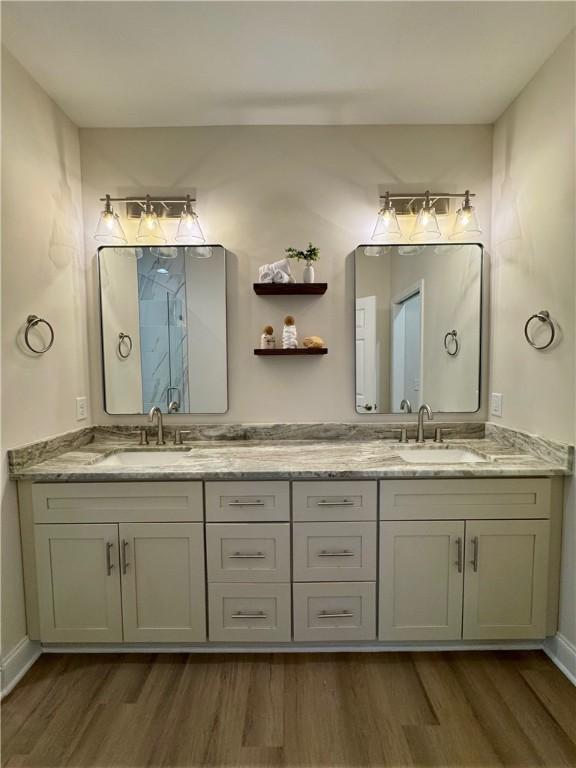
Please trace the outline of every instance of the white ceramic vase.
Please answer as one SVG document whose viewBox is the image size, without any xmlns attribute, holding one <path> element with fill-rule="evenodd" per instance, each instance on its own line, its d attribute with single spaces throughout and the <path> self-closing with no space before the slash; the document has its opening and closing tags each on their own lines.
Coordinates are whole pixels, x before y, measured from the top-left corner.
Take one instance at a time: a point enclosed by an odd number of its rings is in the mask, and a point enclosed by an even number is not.
<svg viewBox="0 0 576 768">
<path fill-rule="evenodd" d="M 303 283 L 314 283 L 315 279 L 315 275 L 314 268 L 310 262 L 307 262 L 304 268 L 303 273 Z"/>
</svg>

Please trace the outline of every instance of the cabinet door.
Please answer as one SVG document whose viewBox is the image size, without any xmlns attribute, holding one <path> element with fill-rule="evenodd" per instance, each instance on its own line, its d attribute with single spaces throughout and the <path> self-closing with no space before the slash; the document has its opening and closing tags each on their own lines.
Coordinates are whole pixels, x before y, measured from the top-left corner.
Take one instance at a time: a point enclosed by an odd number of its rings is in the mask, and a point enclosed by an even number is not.
<svg viewBox="0 0 576 768">
<path fill-rule="evenodd" d="M 43 642 L 122 642 L 122 625 L 118 546 L 118 529 L 116 524 L 42 524 L 35 526 L 35 538 L 38 572 L 38 583 L 40 618 L 40 637 Z"/>
<path fill-rule="evenodd" d="M 519 639 L 542 638 L 546 635 L 546 609 L 549 525 L 548 520 L 502 520 L 498 521 L 471 521 L 466 523 L 466 555 L 463 635 L 465 639 Z"/>
<path fill-rule="evenodd" d="M 120 535 L 124 636 L 125 642 L 200 642 L 206 640 L 205 583 L 203 529 L 202 523 L 125 523 L 120 525 Z"/>
<path fill-rule="evenodd" d="M 417 521 L 413 522 L 381 522 L 380 553 L 380 594 L 379 639 L 386 641 L 456 640 L 461 638 L 462 612 L 464 521 Z"/>
</svg>

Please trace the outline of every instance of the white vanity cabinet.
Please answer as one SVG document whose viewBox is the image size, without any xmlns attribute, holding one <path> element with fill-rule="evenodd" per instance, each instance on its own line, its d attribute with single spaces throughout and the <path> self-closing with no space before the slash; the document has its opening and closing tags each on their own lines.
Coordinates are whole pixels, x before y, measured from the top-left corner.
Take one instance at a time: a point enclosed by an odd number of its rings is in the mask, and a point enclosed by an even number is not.
<svg viewBox="0 0 576 768">
<path fill-rule="evenodd" d="M 246 481 L 206 482 L 206 526 L 209 623 L 209 640 L 217 642 L 251 642 L 255 643 L 288 642 L 292 639 L 291 612 L 290 495 L 290 483 L 282 481 L 260 482 Z"/>
<path fill-rule="evenodd" d="M 559 522 L 552 501 L 553 488 L 550 480 L 525 478 L 520 480 L 412 480 L 383 482 L 381 486 L 379 638 L 384 641 L 492 640 L 540 639 L 554 631 L 559 539 Z"/>
<path fill-rule="evenodd" d="M 83 483 L 79 484 L 46 484 L 33 486 L 33 527 L 35 558 L 35 585 L 27 573 L 28 604 L 36 599 L 38 609 L 38 638 L 47 643 L 201 642 L 206 640 L 204 547 L 202 483 Z"/>
<path fill-rule="evenodd" d="M 80 483 L 21 483 L 19 490 L 27 615 L 30 638 L 48 644 L 115 643 L 192 644 L 204 642 L 259 645 L 269 643 L 375 643 L 388 644 L 535 640 L 555 633 L 557 626 L 562 495 L 562 478 L 503 478 L 275 481 L 172 481 Z"/>
</svg>

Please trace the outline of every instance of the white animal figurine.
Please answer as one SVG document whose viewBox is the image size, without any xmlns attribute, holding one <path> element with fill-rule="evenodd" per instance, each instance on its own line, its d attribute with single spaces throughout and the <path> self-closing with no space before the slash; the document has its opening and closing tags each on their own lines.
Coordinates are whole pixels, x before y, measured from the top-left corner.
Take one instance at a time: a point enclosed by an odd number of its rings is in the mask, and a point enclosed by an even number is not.
<svg viewBox="0 0 576 768">
<path fill-rule="evenodd" d="M 297 333 L 293 316 L 287 315 L 284 320 L 284 325 L 282 337 L 282 345 L 283 349 L 296 349 L 298 345 Z"/>
</svg>

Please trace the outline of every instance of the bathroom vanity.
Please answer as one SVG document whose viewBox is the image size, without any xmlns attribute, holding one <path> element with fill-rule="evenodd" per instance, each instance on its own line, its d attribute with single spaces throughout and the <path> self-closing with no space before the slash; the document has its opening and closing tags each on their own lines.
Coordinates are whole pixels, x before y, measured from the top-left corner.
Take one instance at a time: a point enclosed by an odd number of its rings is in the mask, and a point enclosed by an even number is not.
<svg viewBox="0 0 576 768">
<path fill-rule="evenodd" d="M 135 450 L 132 435 L 100 432 L 84 445 L 40 463 L 12 469 L 19 483 L 29 634 L 46 646 L 76 647 L 85 644 L 242 648 L 309 646 L 387 647 L 400 644 L 538 640 L 556 632 L 562 481 L 567 469 L 558 455 L 544 459 L 493 436 L 457 439 L 441 446 L 403 446 L 384 440 L 313 440 L 197 441 L 181 450 Z M 469 461 L 447 462 L 454 450 Z M 423 462 L 422 449 L 438 457 Z"/>
</svg>

